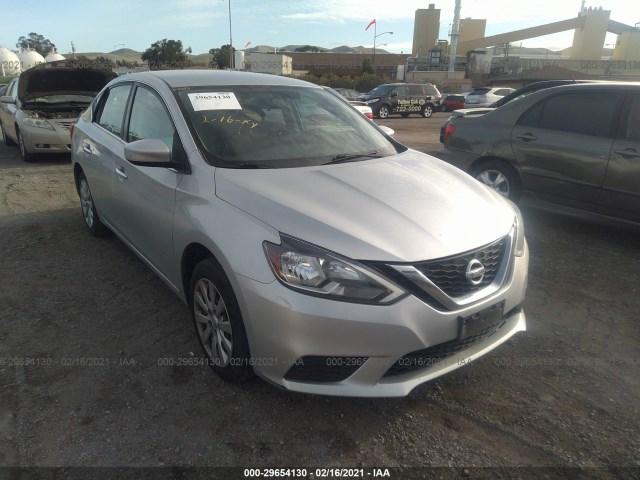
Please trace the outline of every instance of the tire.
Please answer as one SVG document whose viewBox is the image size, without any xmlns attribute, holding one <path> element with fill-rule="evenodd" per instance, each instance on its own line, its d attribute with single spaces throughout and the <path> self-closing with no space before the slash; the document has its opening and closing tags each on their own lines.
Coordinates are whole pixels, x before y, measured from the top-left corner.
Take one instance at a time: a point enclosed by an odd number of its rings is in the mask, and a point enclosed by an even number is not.
<svg viewBox="0 0 640 480">
<path fill-rule="evenodd" d="M 430 118 L 433 114 L 433 106 L 430 104 L 425 104 L 422 109 L 421 112 L 422 117 L 425 118 Z"/>
<path fill-rule="evenodd" d="M 242 316 L 234 293 L 230 283 L 222 268 L 216 260 L 211 257 L 199 263 L 195 268 L 192 275 L 190 285 L 190 303 L 192 318 L 197 336 L 202 350 L 214 372 L 224 380 L 229 382 L 236 383 L 244 382 L 253 376 L 253 371 L 249 364 L 250 353 Z"/>
<path fill-rule="evenodd" d="M 99 237 L 107 235 L 110 231 L 101 221 L 95 208 L 87 179 L 83 172 L 81 172 L 78 181 L 78 192 L 80 197 L 82 214 L 87 228 L 92 236 Z"/>
<path fill-rule="evenodd" d="M 22 134 L 18 128 L 16 128 L 16 134 L 21 155 L 24 162 L 32 162 L 33 160 L 33 154 L 27 151 Z"/>
<path fill-rule="evenodd" d="M 479 181 L 493 189 L 505 197 L 515 202 L 519 200 L 522 188 L 516 173 L 513 168 L 505 162 L 497 160 L 488 160 L 473 168 L 470 174 Z"/>
<path fill-rule="evenodd" d="M 390 113 L 390 109 L 388 105 L 384 104 L 382 104 L 378 112 L 377 117 L 381 119 L 385 119 L 389 117 Z"/>
<path fill-rule="evenodd" d="M 446 105 L 442 104 L 444 105 L 441 105 L 440 110 L 442 112 L 447 112 L 447 110 L 448 110 Z"/>
<path fill-rule="evenodd" d="M 8 146 L 12 146 L 16 143 L 8 137 L 4 129 L 4 127 L 0 122 L 0 134 L 2 137 L 3 143 Z"/>
<path fill-rule="evenodd" d="M 410 114 L 408 113 L 401 113 L 401 117 L 405 118 L 409 117 Z"/>
</svg>

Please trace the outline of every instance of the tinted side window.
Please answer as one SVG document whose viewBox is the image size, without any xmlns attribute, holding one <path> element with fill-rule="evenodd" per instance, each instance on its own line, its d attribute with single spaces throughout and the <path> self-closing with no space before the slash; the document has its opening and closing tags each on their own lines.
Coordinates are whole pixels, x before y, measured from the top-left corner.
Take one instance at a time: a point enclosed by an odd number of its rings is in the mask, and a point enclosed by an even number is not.
<svg viewBox="0 0 640 480">
<path fill-rule="evenodd" d="M 524 114 L 520 119 L 518 123 L 519 125 L 533 127 L 538 127 L 542 114 L 544 106 L 544 102 L 540 102 L 535 106 Z"/>
<path fill-rule="evenodd" d="M 171 150 L 173 143 L 173 138 L 175 130 L 173 124 L 160 99 L 150 90 L 144 87 L 139 86 L 136 91 L 132 107 L 128 131 L 126 141 L 129 142 L 145 139 L 161 139 Z"/>
<path fill-rule="evenodd" d="M 424 95 L 422 86 L 420 85 L 409 85 L 408 87 L 408 91 L 410 96 L 422 96 Z"/>
<path fill-rule="evenodd" d="M 604 137 L 611 135 L 611 128 L 614 115 L 621 97 L 621 93 L 595 92 L 582 92 L 559 95 L 549 98 L 545 103 L 540 122 L 540 128 Z"/>
<path fill-rule="evenodd" d="M 406 90 L 405 86 L 401 86 L 396 88 L 393 90 L 393 93 L 398 93 L 396 94 L 400 97 L 405 97 L 406 95 Z"/>
<path fill-rule="evenodd" d="M 150 89 L 139 85 L 135 93 L 132 105 L 128 129 L 127 130 L 126 141 L 129 142 L 146 139 L 155 139 L 162 140 L 167 146 L 172 154 L 172 160 L 176 162 L 182 161 L 185 157 L 183 150 L 173 123 L 169 114 L 165 107 L 164 103 L 158 95 Z"/>
<path fill-rule="evenodd" d="M 640 141 L 640 94 L 630 94 L 625 106 L 625 110 L 620 130 L 619 138 L 627 140 Z"/>
<path fill-rule="evenodd" d="M 122 137 L 122 132 L 125 110 L 131 89 L 131 84 L 127 84 L 113 87 L 104 94 L 105 98 L 98 115 L 97 123 L 104 128 L 117 136 Z"/>
</svg>

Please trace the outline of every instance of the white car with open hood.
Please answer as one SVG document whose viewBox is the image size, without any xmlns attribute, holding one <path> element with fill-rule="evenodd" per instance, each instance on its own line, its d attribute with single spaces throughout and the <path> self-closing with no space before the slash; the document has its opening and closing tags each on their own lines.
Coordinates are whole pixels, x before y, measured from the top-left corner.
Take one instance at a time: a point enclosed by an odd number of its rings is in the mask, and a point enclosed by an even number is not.
<svg viewBox="0 0 640 480">
<path fill-rule="evenodd" d="M 40 64 L 25 71 L 17 78 L 11 81 L 0 100 L 0 130 L 4 143 L 8 145 L 18 144 L 23 160 L 28 161 L 32 160 L 34 154 L 57 153 L 69 153 L 71 144 L 70 137 L 70 129 L 77 119 L 80 113 L 86 109 L 100 90 L 111 80 L 116 77 L 115 73 L 106 69 L 89 67 L 83 62 L 66 60 Z"/>
</svg>

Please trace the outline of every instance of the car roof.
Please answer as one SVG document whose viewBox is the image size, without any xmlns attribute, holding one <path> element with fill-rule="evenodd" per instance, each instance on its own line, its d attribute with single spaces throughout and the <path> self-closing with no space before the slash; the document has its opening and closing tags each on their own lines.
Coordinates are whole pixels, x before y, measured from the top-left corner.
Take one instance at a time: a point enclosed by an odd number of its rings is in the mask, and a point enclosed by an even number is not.
<svg viewBox="0 0 640 480">
<path fill-rule="evenodd" d="M 168 70 L 162 71 L 137 72 L 118 77 L 118 81 L 138 81 L 147 82 L 162 81 L 171 88 L 206 86 L 230 86 L 253 85 L 280 86 L 319 87 L 311 83 L 300 80 L 274 75 L 246 72 L 214 70 Z"/>
</svg>

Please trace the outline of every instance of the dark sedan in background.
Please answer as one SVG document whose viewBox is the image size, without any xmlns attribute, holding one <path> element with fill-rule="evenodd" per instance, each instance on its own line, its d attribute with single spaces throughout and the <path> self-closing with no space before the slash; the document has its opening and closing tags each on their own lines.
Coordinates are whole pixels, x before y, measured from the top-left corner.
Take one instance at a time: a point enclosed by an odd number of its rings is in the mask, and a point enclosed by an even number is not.
<svg viewBox="0 0 640 480">
<path fill-rule="evenodd" d="M 640 83 L 610 83 L 575 84 L 544 89 L 480 115 L 452 117 L 448 124 L 443 148 L 436 153 L 438 157 L 462 169 L 508 198 L 517 201 L 521 196 L 540 205 L 551 206 L 556 209 L 584 212 L 640 224 Z"/>
</svg>

